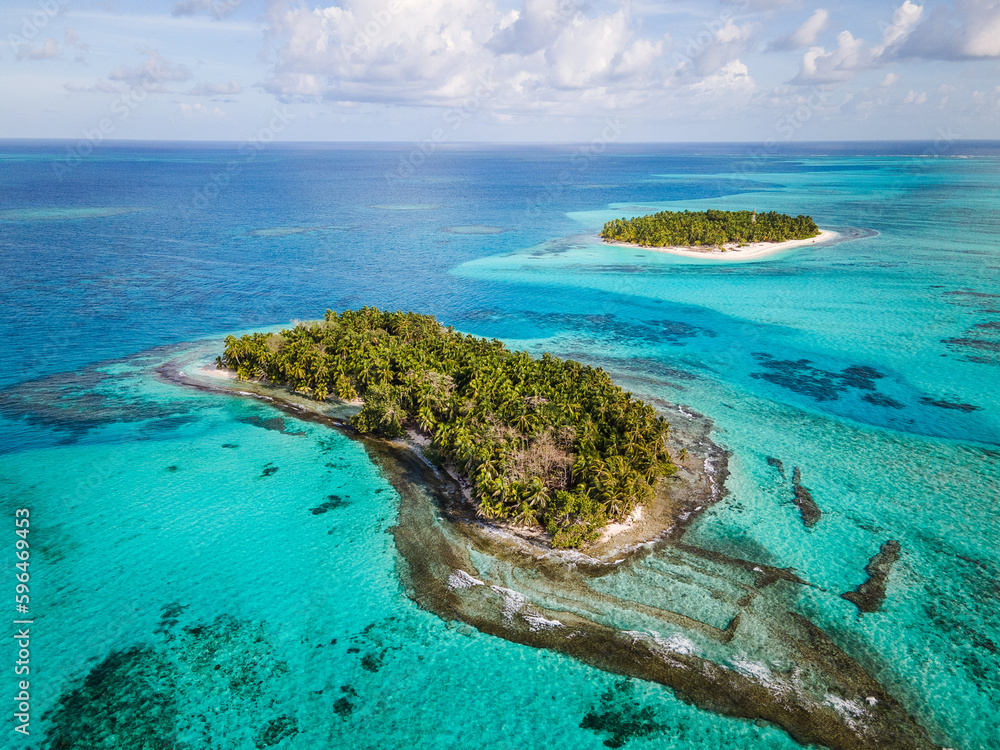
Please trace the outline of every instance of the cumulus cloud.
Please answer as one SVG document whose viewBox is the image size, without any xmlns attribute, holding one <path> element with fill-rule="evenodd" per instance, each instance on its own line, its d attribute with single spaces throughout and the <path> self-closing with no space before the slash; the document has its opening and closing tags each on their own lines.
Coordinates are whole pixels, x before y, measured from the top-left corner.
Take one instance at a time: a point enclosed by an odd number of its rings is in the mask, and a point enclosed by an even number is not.
<svg viewBox="0 0 1000 750">
<path fill-rule="evenodd" d="M 138 65 L 133 67 L 121 66 L 112 70 L 109 76 L 109 80 L 123 83 L 131 87 L 141 86 L 148 91 L 166 94 L 167 90 L 162 84 L 166 82 L 180 82 L 190 80 L 192 75 L 189 69 L 183 65 L 175 65 L 164 58 L 155 50 L 139 50 L 146 55 L 146 59 Z"/>
<path fill-rule="evenodd" d="M 829 11 L 820 7 L 800 26 L 788 36 L 778 39 L 771 44 L 770 48 L 774 50 L 792 50 L 805 48 L 813 45 L 819 33 L 825 29 L 829 20 Z"/>
<path fill-rule="evenodd" d="M 186 92 L 188 95 L 205 96 L 216 96 L 233 95 L 241 93 L 242 89 L 240 85 L 237 81 L 233 80 L 228 83 L 199 83 Z"/>
<path fill-rule="evenodd" d="M 980 59 L 1000 59 L 1000 3 L 996 0 L 954 0 L 952 7 L 937 6 L 913 32 L 899 50 L 899 56 L 949 60 Z"/>
<path fill-rule="evenodd" d="M 218 107 L 208 107 L 200 103 L 188 104 L 190 103 L 179 103 L 178 107 L 181 115 L 187 119 L 220 119 L 225 116 L 225 112 Z"/>
<path fill-rule="evenodd" d="M 890 24 L 883 31 L 882 42 L 873 49 L 873 56 L 882 57 L 887 51 L 892 50 L 907 38 L 921 19 L 923 12 L 923 6 L 917 5 L 909 0 L 905 0 L 903 4 L 894 11 Z"/>
<path fill-rule="evenodd" d="M 750 93 L 755 90 L 756 86 L 749 74 L 747 66 L 738 59 L 734 59 L 720 68 L 717 72 L 691 85 L 690 89 L 695 92 L 715 95 L 725 93 Z"/>
<path fill-rule="evenodd" d="M 888 88 L 892 86 L 900 80 L 900 76 L 894 72 L 888 72 L 884 77 L 879 86 L 883 88 Z"/>
<path fill-rule="evenodd" d="M 54 59 L 59 56 L 58 42 L 53 38 L 48 38 L 42 45 L 37 47 L 27 44 L 17 45 L 16 57 L 19 59 L 40 60 Z"/>
<path fill-rule="evenodd" d="M 716 30 L 711 38 L 703 44 L 691 57 L 693 64 L 693 72 L 700 76 L 711 76 L 745 52 L 750 46 L 753 40 L 755 28 L 751 22 L 739 26 L 730 18 L 726 18 L 725 23 Z"/>
<path fill-rule="evenodd" d="M 850 32 L 846 30 L 837 35 L 837 48 L 828 52 L 824 47 L 812 47 L 803 56 L 799 73 L 794 82 L 799 83 L 830 83 L 846 81 L 852 79 L 858 71 L 870 66 L 872 60 L 870 52 L 864 48 L 864 39 L 856 39 Z"/>
<path fill-rule="evenodd" d="M 913 90 L 910 90 L 903 99 L 903 104 L 924 104 L 927 100 L 927 92 L 917 92 Z"/>
<path fill-rule="evenodd" d="M 664 51 L 664 39 L 641 38 L 627 4 L 605 13 L 586 11 L 567 0 L 525 0 L 518 10 L 499 10 L 493 2 L 471 0 L 344 0 L 340 5 L 310 9 L 273 0 L 269 8 L 269 36 L 278 58 L 264 87 L 282 98 L 319 98 L 339 102 L 367 101 L 406 104 L 453 104 L 473 97 L 494 109 L 544 106 L 546 102 L 564 101 L 572 91 L 582 103 L 589 95 L 613 89 L 616 97 L 643 92 L 664 79 L 656 67 Z"/>
<path fill-rule="evenodd" d="M 829 84 L 850 81 L 860 72 L 876 67 L 897 57 L 901 48 L 921 19 L 923 7 L 915 4 L 909 0 L 905 0 L 894 12 L 890 22 L 884 26 L 880 43 L 867 47 L 863 39 L 854 37 L 849 30 L 842 31 L 837 37 L 837 47 L 829 51 L 823 46 L 812 46 L 803 56 L 799 73 L 792 82 L 798 84 Z"/>
</svg>

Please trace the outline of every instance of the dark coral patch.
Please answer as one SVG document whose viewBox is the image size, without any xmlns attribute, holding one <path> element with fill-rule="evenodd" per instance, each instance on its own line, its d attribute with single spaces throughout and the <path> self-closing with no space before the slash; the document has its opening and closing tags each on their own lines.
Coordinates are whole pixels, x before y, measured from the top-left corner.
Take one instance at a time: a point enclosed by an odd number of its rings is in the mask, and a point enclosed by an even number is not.
<svg viewBox="0 0 1000 750">
<path fill-rule="evenodd" d="M 809 490 L 801 484 L 801 471 L 799 467 L 795 467 L 793 473 L 793 483 L 794 493 L 793 498 L 795 503 L 801 514 L 804 525 L 811 528 L 820 518 L 822 514 L 821 510 L 814 500 Z"/>
<path fill-rule="evenodd" d="M 949 345 L 980 350 L 990 352 L 1000 352 L 1000 342 L 988 340 L 969 338 L 953 338 L 943 340 L 941 342 Z"/>
<path fill-rule="evenodd" d="M 962 411 L 968 413 L 974 411 L 980 410 L 980 407 L 970 404 L 950 401 L 943 399 L 936 399 L 925 396 L 920 399 L 920 402 L 926 405 L 938 407 L 938 408 Z"/>
<path fill-rule="evenodd" d="M 311 510 L 312 515 L 318 515 L 326 513 L 326 512 L 350 505 L 350 501 L 342 498 L 336 494 L 327 495 L 327 500 Z"/>
<path fill-rule="evenodd" d="M 899 409 L 903 408 L 904 404 L 886 395 L 878 393 L 868 393 L 861 397 L 865 401 L 878 406 L 889 408 Z"/>
<path fill-rule="evenodd" d="M 336 714 L 341 717 L 344 718 L 348 717 L 353 711 L 354 707 L 353 703 L 345 697 L 342 697 L 333 703 L 333 709 Z"/>
<path fill-rule="evenodd" d="M 859 614 L 874 612 L 880 608 L 886 596 L 886 589 L 888 576 L 894 564 L 898 561 L 901 551 L 901 546 L 896 540 L 890 540 L 881 545 L 879 552 L 873 556 L 865 568 L 868 578 L 865 582 L 859 585 L 856 590 L 844 593 L 841 597 L 858 606 Z"/>
<path fill-rule="evenodd" d="M 850 366 L 839 372 L 829 371 L 814 367 L 809 359 L 787 360 L 779 360 L 766 353 L 754 353 L 753 357 L 764 367 L 764 372 L 754 373 L 750 377 L 762 379 L 797 393 L 808 396 L 816 401 L 834 401 L 851 389 L 873 392 L 876 388 L 875 381 L 884 377 L 882 373 L 868 366 Z"/>
<path fill-rule="evenodd" d="M 612 736 L 602 744 L 610 748 L 620 748 L 631 739 L 647 737 L 665 730 L 665 726 L 655 720 L 655 712 L 651 706 L 641 706 L 639 701 L 634 698 L 632 681 L 627 679 L 616 683 L 614 689 L 602 693 L 600 705 L 586 714 L 580 724 L 581 728 L 588 729 L 598 733 L 606 733 Z"/>
<path fill-rule="evenodd" d="M 63 694 L 48 717 L 51 721 L 45 736 L 49 747 L 70 750 L 92 750 L 106 738 L 114 738 L 116 747 L 149 750 L 171 750 L 179 745 L 176 737 L 178 710 L 173 699 L 177 678 L 176 669 L 169 661 L 152 649 L 141 647 L 133 647 L 123 651 L 114 651 L 92 669 L 80 686 Z"/>
<path fill-rule="evenodd" d="M 258 416 L 251 416 L 237 420 L 242 423 L 260 427 L 267 430 L 279 432 L 283 434 L 299 436 L 306 434 L 301 431 L 289 431 L 285 419 L 281 417 L 276 417 L 265 419 Z"/>
<path fill-rule="evenodd" d="M 276 745 L 285 739 L 296 735 L 300 732 L 295 719 L 286 715 L 282 715 L 269 721 L 257 734 L 254 739 L 254 745 L 259 750 Z"/>
<path fill-rule="evenodd" d="M 361 666 L 366 670 L 373 673 L 378 672 L 382 665 L 386 652 L 384 649 L 381 653 L 367 653 L 361 660 Z"/>
</svg>

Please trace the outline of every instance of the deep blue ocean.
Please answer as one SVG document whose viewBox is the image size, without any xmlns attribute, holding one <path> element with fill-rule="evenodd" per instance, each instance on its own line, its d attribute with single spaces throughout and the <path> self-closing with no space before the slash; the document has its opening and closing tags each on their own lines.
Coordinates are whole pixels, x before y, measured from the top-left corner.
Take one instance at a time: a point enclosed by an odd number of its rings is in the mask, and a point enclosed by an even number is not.
<svg viewBox="0 0 1000 750">
<path fill-rule="evenodd" d="M 522 647 L 437 618 L 406 597 L 392 535 L 398 497 L 359 444 L 317 423 L 262 429 L 277 412 L 259 402 L 189 390 L 160 380 L 155 366 L 189 348 L 214 358 L 224 336 L 365 305 L 430 313 L 461 331 L 599 365 L 637 395 L 683 405 L 714 420 L 713 440 L 731 452 L 727 496 L 692 525 L 686 540 L 733 556 L 794 569 L 812 584 L 790 606 L 809 617 L 886 687 L 943 747 L 977 750 L 1000 745 L 1000 143 L 928 143 L 739 145 L 447 146 L 420 157 L 411 145 L 283 145 L 249 153 L 234 144 L 106 144 L 80 160 L 63 143 L 0 142 L 0 545 L 8 620 L 15 620 L 15 510 L 30 509 L 31 735 L 25 742 L 5 708 L 0 747 L 47 747 L 54 730 L 90 732 L 88 748 L 603 748 L 609 735 L 580 725 L 584 716 L 621 700 L 644 710 L 651 730 L 628 739 L 627 748 L 798 748 L 780 728 L 721 716 L 688 705 L 660 685 L 641 683 L 614 692 L 621 679 L 551 652 Z M 753 260 L 724 262 L 602 245 L 595 234 L 609 218 L 707 207 L 808 214 L 840 240 Z M 888 538 L 902 545 L 881 610 L 863 616 L 839 595 L 864 581 L 864 565 Z M 768 458 L 798 467 L 824 516 L 808 530 Z M 0 650 L 0 698 L 16 695 L 16 644 Z M 335 492 L 347 501 L 327 514 L 312 514 L 318 499 Z M 713 604 L 693 597 L 692 614 Z"/>
</svg>

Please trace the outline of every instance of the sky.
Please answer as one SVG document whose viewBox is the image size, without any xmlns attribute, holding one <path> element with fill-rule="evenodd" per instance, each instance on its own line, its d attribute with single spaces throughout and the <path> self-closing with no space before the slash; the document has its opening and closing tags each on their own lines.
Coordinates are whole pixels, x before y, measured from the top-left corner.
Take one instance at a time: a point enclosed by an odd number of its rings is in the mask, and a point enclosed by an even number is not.
<svg viewBox="0 0 1000 750">
<path fill-rule="evenodd" d="M 175 0 L 0 0 L 0 138 L 66 138 L 95 143 L 107 140 L 501 142 L 638 142 L 1000 139 L 1000 0 L 840 0 L 667 0 Z"/>
</svg>

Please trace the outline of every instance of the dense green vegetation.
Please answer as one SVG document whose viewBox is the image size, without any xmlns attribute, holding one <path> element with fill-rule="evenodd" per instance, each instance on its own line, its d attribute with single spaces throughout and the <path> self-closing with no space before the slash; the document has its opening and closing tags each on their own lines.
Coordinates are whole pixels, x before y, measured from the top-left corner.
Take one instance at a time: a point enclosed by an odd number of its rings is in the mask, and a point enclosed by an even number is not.
<svg viewBox="0 0 1000 750">
<path fill-rule="evenodd" d="M 360 432 L 396 437 L 410 427 L 432 438 L 431 449 L 468 479 L 479 514 L 487 518 L 508 519 L 519 525 L 542 525 L 552 534 L 555 547 L 574 547 L 594 538 L 608 521 L 621 520 L 650 497 L 659 478 L 675 471 L 664 444 L 669 425 L 653 409 L 615 385 L 604 370 L 544 354 L 540 359 L 507 350 L 502 342 L 463 335 L 443 326 L 430 316 L 365 308 L 357 311 L 327 312 L 324 320 L 298 324 L 279 333 L 229 337 L 217 365 L 235 370 L 240 379 L 258 379 L 286 385 L 322 401 L 332 395 L 345 400 L 364 398 L 364 406 L 351 422 Z"/>
<path fill-rule="evenodd" d="M 809 215 L 793 217 L 773 212 L 759 214 L 755 212 L 707 210 L 703 212 L 674 212 L 666 211 L 646 216 L 610 221 L 604 225 L 600 236 L 606 240 L 626 242 L 648 247 L 687 246 L 719 246 L 730 243 L 743 244 L 758 242 L 779 242 L 792 239 L 804 239 L 818 235 L 820 231 Z"/>
</svg>

